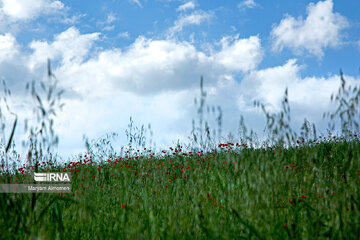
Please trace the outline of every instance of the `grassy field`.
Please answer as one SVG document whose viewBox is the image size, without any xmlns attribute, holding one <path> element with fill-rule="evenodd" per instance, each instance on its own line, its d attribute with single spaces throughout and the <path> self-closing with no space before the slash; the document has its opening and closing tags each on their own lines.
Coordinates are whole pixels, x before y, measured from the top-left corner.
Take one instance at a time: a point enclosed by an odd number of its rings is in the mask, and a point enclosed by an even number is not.
<svg viewBox="0 0 360 240">
<path fill-rule="evenodd" d="M 87 155 L 63 167 L 49 166 L 45 163 L 40 165 L 43 171 L 72 171 L 72 194 L 59 195 L 45 194 L 38 194 L 33 207 L 33 194 L 1 194 L 1 237 L 10 239 L 27 237 L 46 239 L 203 239 L 340 239 L 357 239 L 360 235 L 360 164 L 360 144 L 358 139 L 350 142 L 330 141 L 326 140 L 319 143 L 306 144 L 297 149 L 245 149 L 239 154 L 232 151 L 237 145 L 225 144 L 221 147 L 225 150 L 209 153 L 183 153 L 181 148 L 173 148 L 174 155 L 156 157 L 149 153 L 146 157 L 136 156 L 121 158 L 109 158 L 101 164 L 94 164 Z M 23 176 L 19 174 L 11 177 L 11 181 L 21 183 Z"/>
<path fill-rule="evenodd" d="M 284 123 L 282 115 L 267 115 L 268 119 L 278 120 L 279 126 L 268 124 L 268 129 L 279 141 L 270 146 L 254 148 L 250 147 L 250 143 L 223 143 L 208 151 L 191 151 L 180 144 L 160 153 L 155 153 L 145 148 L 127 151 L 121 156 L 111 156 L 98 160 L 91 154 L 80 156 L 65 164 L 46 157 L 45 148 L 52 145 L 56 139 L 47 136 L 48 142 L 35 139 L 44 139 L 43 132 L 32 131 L 33 140 L 29 146 L 29 164 L 24 167 L 1 173 L 0 183 L 32 183 L 31 171 L 42 172 L 72 172 L 72 194 L 0 194 L 0 239 L 360 239 L 360 135 L 350 134 L 343 138 L 332 135 L 313 138 L 293 137 L 295 136 Z M 282 140 L 286 139 L 287 133 L 291 133 L 293 144 L 285 148 Z M 4 149 L 4 156 L 9 155 L 10 143 Z M 285 103 L 284 111 L 286 117 L 287 109 Z M 43 123 L 49 120 L 44 118 Z"/>
</svg>

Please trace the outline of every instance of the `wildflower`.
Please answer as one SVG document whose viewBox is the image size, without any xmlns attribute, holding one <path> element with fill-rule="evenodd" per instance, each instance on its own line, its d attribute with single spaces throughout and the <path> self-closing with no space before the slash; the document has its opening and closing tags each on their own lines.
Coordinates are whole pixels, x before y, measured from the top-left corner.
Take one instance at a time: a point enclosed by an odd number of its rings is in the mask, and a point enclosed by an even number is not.
<svg viewBox="0 0 360 240">
<path fill-rule="evenodd" d="M 300 196 L 305 199 L 306 198 L 308 197 L 305 195 Z"/>
<path fill-rule="evenodd" d="M 324 196 L 322 195 L 318 195 L 318 198 L 322 198 Z"/>
<path fill-rule="evenodd" d="M 172 182 L 171 178 L 170 180 L 169 178 L 168 182 Z"/>
<path fill-rule="evenodd" d="M 298 202 L 302 202 L 302 199 L 300 198 L 299 197 Z"/>
<path fill-rule="evenodd" d="M 283 228 L 287 228 L 287 226 L 289 225 L 285 224 L 284 223 Z"/>
<path fill-rule="evenodd" d="M 124 204 L 122 204 L 122 208 L 125 208 L 126 205 Z"/>
<path fill-rule="evenodd" d="M 100 187 L 103 188 L 103 186 Z"/>
</svg>

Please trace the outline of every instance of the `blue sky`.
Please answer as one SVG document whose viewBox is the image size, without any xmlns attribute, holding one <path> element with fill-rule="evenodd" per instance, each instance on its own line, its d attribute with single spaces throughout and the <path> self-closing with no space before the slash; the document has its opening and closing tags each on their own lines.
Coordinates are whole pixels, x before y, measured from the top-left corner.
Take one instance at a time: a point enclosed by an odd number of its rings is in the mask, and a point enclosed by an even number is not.
<svg viewBox="0 0 360 240">
<path fill-rule="evenodd" d="M 289 0 L 267 1 L 245 0 L 234 1 L 144 0 L 64 1 L 42 0 L 35 1 L 17 0 L 0 0 L 0 77 L 6 81 L 13 94 L 11 104 L 12 110 L 18 113 L 22 125 L 25 118 L 29 119 L 33 116 L 29 97 L 24 90 L 27 81 L 46 79 L 46 59 L 50 58 L 53 64 L 53 71 L 59 80 L 59 87 L 66 89 L 63 100 L 66 105 L 55 120 L 60 142 L 57 151 L 65 157 L 85 151 L 82 135 L 96 139 L 109 132 L 116 132 L 120 135 L 115 149 L 126 143 L 125 131 L 131 115 L 137 126 L 151 124 L 157 147 L 169 147 L 179 139 L 186 142 L 191 130 L 191 120 L 197 116 L 193 97 L 198 97 L 200 75 L 204 76 L 208 104 L 223 107 L 223 133 L 232 132 L 236 134 L 240 114 L 244 116 L 246 125 L 260 133 L 265 127 L 265 119 L 261 111 L 253 107 L 253 100 L 259 100 L 273 112 L 279 112 L 284 91 L 288 86 L 293 128 L 298 130 L 305 117 L 320 128 L 325 128 L 322 113 L 333 108 L 328 99 L 339 86 L 339 69 L 342 69 L 349 84 L 359 85 L 360 49 L 360 2 L 355 0 L 341 1 L 301 1 Z M 16 136 L 17 145 L 27 137 L 20 126 Z M 215 115 L 207 116 L 212 128 L 216 130 Z M 7 126 L 11 125 L 12 119 L 9 113 L 6 118 Z M 5 135 L 10 133 L 7 127 Z"/>
</svg>

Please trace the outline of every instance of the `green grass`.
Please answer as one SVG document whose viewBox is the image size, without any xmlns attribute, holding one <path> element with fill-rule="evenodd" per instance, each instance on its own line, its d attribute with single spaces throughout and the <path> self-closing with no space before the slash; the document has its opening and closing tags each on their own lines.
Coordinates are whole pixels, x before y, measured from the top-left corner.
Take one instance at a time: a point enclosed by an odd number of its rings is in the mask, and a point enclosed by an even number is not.
<svg viewBox="0 0 360 240">
<path fill-rule="evenodd" d="M 230 239 L 342 239 L 357 239 L 360 234 L 360 164 L 360 142 L 355 138 L 349 142 L 326 142 L 287 150 L 245 149 L 239 154 L 231 150 L 224 150 L 207 154 L 195 153 L 185 155 L 178 148 L 175 155 L 160 158 L 149 155 L 140 160 L 134 157 L 112 158 L 99 165 L 90 162 L 89 157 L 83 157 L 66 167 L 43 166 L 43 171 L 72 171 L 72 188 L 74 195 L 37 194 L 35 208 L 32 210 L 32 194 L 1 194 L 1 214 L 0 223 L 2 235 L 13 239 L 25 237 L 29 238 L 94 239 Z M 21 173 L 11 177 L 12 182 L 22 183 Z"/>
<path fill-rule="evenodd" d="M 0 173 L 0 183 L 32 183 L 31 172 L 72 172 L 72 194 L 0 194 L 0 239 L 360 239 L 360 143 L 358 135 L 348 134 L 343 138 L 325 137 L 309 137 L 309 130 L 305 132 L 306 138 L 296 137 L 285 118 L 290 111 L 286 96 L 283 102 L 285 111 L 278 115 L 270 115 L 263 109 L 269 123 L 276 122 L 267 126 L 276 144 L 261 148 L 251 148 L 251 137 L 245 135 L 240 143 L 223 143 L 206 151 L 192 152 L 179 144 L 166 154 L 154 153 L 150 150 L 130 151 L 122 154 L 96 160 L 90 144 L 86 141 L 88 152 L 86 156 L 80 156 L 67 163 L 59 163 L 47 154 L 57 140 L 54 134 L 44 136 L 45 132 L 52 133 L 52 122 L 44 103 L 34 89 L 32 93 L 36 105 L 42 115 L 38 128 L 30 128 L 28 163 L 24 168 L 8 163 L 12 137 L 6 146 L 2 160 L 2 168 L 8 170 Z M 211 139 L 206 127 L 201 136 L 193 129 L 193 140 L 196 145 L 206 146 L 205 141 Z M 200 108 L 204 108 L 204 94 L 201 81 L 201 103 Z M 207 123 L 200 115 L 200 127 Z M 290 147 L 283 147 L 287 138 Z M 107 142 L 102 140 L 103 147 L 107 147 Z M 143 133 L 138 145 L 142 145 Z M 104 150 L 101 155 L 110 155 Z M 101 143 L 97 148 L 101 153 Z M 16 128 L 15 122 L 11 136 Z"/>
</svg>

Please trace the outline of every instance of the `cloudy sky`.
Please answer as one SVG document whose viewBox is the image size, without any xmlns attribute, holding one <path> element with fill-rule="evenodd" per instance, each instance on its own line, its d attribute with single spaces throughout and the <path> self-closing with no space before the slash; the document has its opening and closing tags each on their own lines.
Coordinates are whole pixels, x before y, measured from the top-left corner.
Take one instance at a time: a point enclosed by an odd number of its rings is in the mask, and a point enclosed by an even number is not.
<svg viewBox="0 0 360 240">
<path fill-rule="evenodd" d="M 221 106 L 223 112 L 222 131 L 225 137 L 230 130 L 236 136 L 240 115 L 244 115 L 245 125 L 261 133 L 265 126 L 265 118 L 261 110 L 253 107 L 253 101 L 258 100 L 267 106 L 268 111 L 277 112 L 281 109 L 281 100 L 287 86 L 293 127 L 297 131 L 305 118 L 324 129 L 325 123 L 321 113 L 331 110 L 330 95 L 337 90 L 340 82 L 339 71 L 341 67 L 349 84 L 359 84 L 360 50 L 360 2 L 356 0 L 295 1 L 283 0 L 266 1 L 254 0 L 237 1 L 179 0 L 109 0 L 98 1 L 0 0 L 0 77 L 5 80 L 12 92 L 10 108 L 19 115 L 19 125 L 15 137 L 17 145 L 24 139 L 24 119 L 32 116 L 32 109 L 25 88 L 26 83 L 33 80 L 46 80 L 47 58 L 51 59 L 52 69 L 59 82 L 58 87 L 66 90 L 62 100 L 66 104 L 55 120 L 55 129 L 61 140 L 57 150 L 64 158 L 85 151 L 83 137 L 84 133 L 89 139 L 97 139 L 112 131 L 120 134 L 115 145 L 116 150 L 127 143 L 125 131 L 128 127 L 130 115 L 136 126 L 151 124 L 153 135 L 152 139 L 158 148 L 173 146 L 177 139 L 186 142 L 192 128 L 192 119 L 197 119 L 194 97 L 199 97 L 200 76 L 204 76 L 204 88 L 207 93 L 206 103 L 214 107 Z M 216 113 L 205 115 L 212 129 L 217 129 Z M 9 135 L 13 117 L 7 113 L 5 137 Z M 2 102 L 3 113 L 7 112 Z"/>
</svg>

